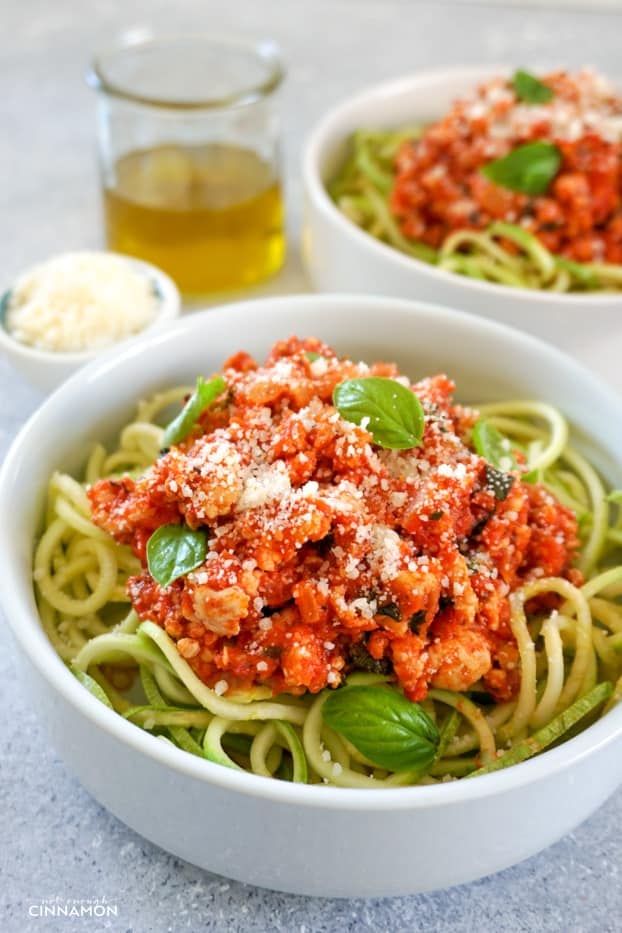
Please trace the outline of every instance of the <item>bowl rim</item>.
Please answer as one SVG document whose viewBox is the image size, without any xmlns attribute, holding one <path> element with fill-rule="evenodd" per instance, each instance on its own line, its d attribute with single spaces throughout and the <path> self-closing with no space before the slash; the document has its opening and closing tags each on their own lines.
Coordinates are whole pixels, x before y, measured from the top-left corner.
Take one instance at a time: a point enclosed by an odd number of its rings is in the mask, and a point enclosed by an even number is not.
<svg viewBox="0 0 622 933">
<path fill-rule="evenodd" d="M 179 290 L 171 277 L 157 266 L 145 260 L 111 250 L 95 249 L 68 250 L 28 266 L 21 275 L 51 260 L 65 256 L 82 256 L 86 255 L 115 256 L 126 262 L 138 272 L 151 280 L 157 285 L 158 293 L 156 312 L 153 318 L 140 332 L 96 349 L 77 351 L 55 351 L 34 347 L 17 340 L 7 328 L 4 307 L 0 313 L 0 348 L 9 356 L 50 368 L 62 368 L 73 365 L 79 366 L 103 354 L 117 349 L 119 345 L 142 334 L 146 334 L 179 316 L 181 309 L 181 298 Z M 11 292 L 11 285 L 3 291 L 2 300 Z"/>
<path fill-rule="evenodd" d="M 75 391 L 102 383 L 119 367 L 123 369 L 170 339 L 200 331 L 206 319 L 238 315 L 242 321 L 266 308 L 284 313 L 302 308 L 328 307 L 334 310 L 355 303 L 370 314 L 390 310 L 402 315 L 418 315 L 451 325 L 466 325 L 511 340 L 515 352 L 544 351 L 555 365 L 567 369 L 605 403 L 619 407 L 620 397 L 587 369 L 556 348 L 508 326 L 431 303 L 353 294 L 284 296 L 244 301 L 205 310 L 173 322 L 158 332 L 138 336 L 115 355 L 93 361 L 60 386 L 27 421 L 13 441 L 0 471 L 0 591 L 5 617 L 21 649 L 53 691 L 78 712 L 113 739 L 159 764 L 191 779 L 273 803 L 323 809 L 375 812 L 443 807 L 505 793 L 553 776 L 622 737 L 622 704 L 571 739 L 537 757 L 470 781 L 458 781 L 435 785 L 384 789 L 360 789 L 294 784 L 230 769 L 197 757 L 161 741 L 128 721 L 93 697 L 68 670 L 48 640 L 35 609 L 31 581 L 23 576 L 20 557 L 16 552 L 10 523 L 3 519 L 15 515 L 15 498 L 11 495 L 12 477 L 19 475 L 19 463 L 47 421 Z"/>
<path fill-rule="evenodd" d="M 339 102 L 324 114 L 307 135 L 303 145 L 301 164 L 304 188 L 314 206 L 341 235 L 354 241 L 361 249 L 406 274 L 417 274 L 477 293 L 503 298 L 523 299 L 527 303 L 540 301 L 558 307 L 562 304 L 570 313 L 585 311 L 587 306 L 609 307 L 619 305 L 621 300 L 620 292 L 570 293 L 523 289 L 475 279 L 442 269 L 405 254 L 396 248 L 375 238 L 359 227 L 339 210 L 329 195 L 322 177 L 322 162 L 329 148 L 346 141 L 350 130 L 341 132 L 339 142 L 334 141 L 351 112 L 365 105 L 377 106 L 390 97 L 408 92 L 425 91 L 426 86 L 452 81 L 461 87 L 467 82 L 473 84 L 491 77 L 510 74 L 512 70 L 508 65 L 457 65 L 452 67 L 427 69 L 368 86 Z M 460 96 L 457 86 L 455 96 Z"/>
</svg>

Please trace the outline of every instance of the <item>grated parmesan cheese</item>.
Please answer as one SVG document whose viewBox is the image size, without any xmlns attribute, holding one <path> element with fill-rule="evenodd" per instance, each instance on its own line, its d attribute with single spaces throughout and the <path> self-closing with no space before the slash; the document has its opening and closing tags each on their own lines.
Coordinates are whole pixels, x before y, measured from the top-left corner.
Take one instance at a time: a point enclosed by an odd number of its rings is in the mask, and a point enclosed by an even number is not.
<svg viewBox="0 0 622 933">
<path fill-rule="evenodd" d="M 132 267 L 124 258 L 112 254 L 83 252 L 65 254 L 38 265 L 20 277 L 11 292 L 6 317 L 7 328 L 16 340 L 40 349 L 62 352 L 76 352 L 103 348 L 137 333 L 151 323 L 155 316 L 159 302 L 151 281 Z"/>
<path fill-rule="evenodd" d="M 402 561 L 399 535 L 392 529 L 385 525 L 375 524 L 372 528 L 372 550 L 369 560 L 372 567 L 384 582 L 392 581 L 399 573 Z"/>
<path fill-rule="evenodd" d="M 261 507 L 269 501 L 283 499 L 291 490 L 291 485 L 286 466 L 282 460 L 278 460 L 269 465 L 259 465 L 248 476 L 236 507 L 238 511 Z"/>
<path fill-rule="evenodd" d="M 583 69 L 573 76 L 573 96 L 557 93 L 544 105 L 526 104 L 516 100 L 514 92 L 506 86 L 505 78 L 498 78 L 481 88 L 476 89 L 465 102 L 464 113 L 468 120 L 490 119 L 489 135 L 493 139 L 530 138 L 533 128 L 544 122 L 550 123 L 553 137 L 559 140 L 574 141 L 589 133 L 594 133 L 613 144 L 622 140 L 622 117 L 619 100 L 613 87 L 603 78 L 589 69 Z M 490 154 L 494 157 L 497 153 L 493 150 Z"/>
</svg>

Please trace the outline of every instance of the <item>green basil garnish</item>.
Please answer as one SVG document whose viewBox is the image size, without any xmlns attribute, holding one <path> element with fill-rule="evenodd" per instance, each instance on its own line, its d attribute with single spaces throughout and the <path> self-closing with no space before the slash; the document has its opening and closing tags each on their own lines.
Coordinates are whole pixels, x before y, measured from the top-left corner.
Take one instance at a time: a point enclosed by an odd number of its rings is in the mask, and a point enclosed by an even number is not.
<svg viewBox="0 0 622 933">
<path fill-rule="evenodd" d="M 474 447 L 477 453 L 495 468 L 505 471 L 516 468 L 516 461 L 511 449 L 509 440 L 490 423 L 484 419 L 479 419 L 474 425 L 472 437 Z"/>
<path fill-rule="evenodd" d="M 420 628 L 426 621 L 427 615 L 426 610 L 421 609 L 423 610 L 419 610 L 412 615 L 409 622 L 409 627 L 412 632 L 416 634 L 418 633 Z"/>
<path fill-rule="evenodd" d="M 167 524 L 158 528 L 150 537 L 147 544 L 147 554 L 148 568 L 151 575 L 161 586 L 167 586 L 175 580 L 191 571 L 204 562 L 207 549 L 207 533 L 204 529 L 192 530 L 187 525 Z"/>
<path fill-rule="evenodd" d="M 349 741 L 356 749 L 380 767 L 393 771 L 416 769 L 424 770 L 431 765 L 435 758 L 439 742 L 439 733 L 434 723 L 421 706 L 408 700 L 401 694 L 387 688 L 356 686 L 346 687 L 331 693 L 323 705 L 322 712 L 324 720 L 329 727 Z"/>
<path fill-rule="evenodd" d="M 370 655 L 363 641 L 351 644 L 348 652 L 349 660 L 355 668 L 361 670 L 373 673 L 386 674 L 390 673 L 391 669 L 391 664 L 389 660 L 385 658 L 377 660 Z"/>
<path fill-rule="evenodd" d="M 385 616 L 397 621 L 401 621 L 401 614 L 398 606 L 395 602 L 391 602 L 377 608 L 377 614 Z"/>
<path fill-rule="evenodd" d="M 485 469 L 486 481 L 486 488 L 493 493 L 494 497 L 497 501 L 504 501 L 507 497 L 514 483 L 514 477 L 487 464 Z"/>
<path fill-rule="evenodd" d="M 307 359 L 311 362 L 318 360 L 323 358 L 322 355 L 314 351 L 305 351 L 305 355 Z"/>
<path fill-rule="evenodd" d="M 344 419 L 366 428 L 372 435 L 374 442 L 380 446 L 391 449 L 410 449 L 421 445 L 424 427 L 424 415 L 420 401 L 412 391 L 393 379 L 382 377 L 366 377 L 364 378 L 346 380 L 335 387 L 333 394 L 333 403 Z"/>
<path fill-rule="evenodd" d="M 548 102 L 554 95 L 553 90 L 538 79 L 533 75 L 523 70 L 517 70 L 512 79 L 512 84 L 517 97 L 524 102 L 537 104 Z"/>
<path fill-rule="evenodd" d="M 544 193 L 559 170 L 562 157 L 559 149 L 554 144 L 542 141 L 536 141 L 517 146 L 507 156 L 490 162 L 483 166 L 481 171 L 489 180 L 504 188 L 529 195 L 538 195 Z"/>
<path fill-rule="evenodd" d="M 182 441 L 186 438 L 202 413 L 226 388 L 226 382 L 221 376 L 215 376 L 207 382 L 199 375 L 194 391 L 179 414 L 169 424 L 164 433 L 162 447 L 169 447 Z"/>
</svg>

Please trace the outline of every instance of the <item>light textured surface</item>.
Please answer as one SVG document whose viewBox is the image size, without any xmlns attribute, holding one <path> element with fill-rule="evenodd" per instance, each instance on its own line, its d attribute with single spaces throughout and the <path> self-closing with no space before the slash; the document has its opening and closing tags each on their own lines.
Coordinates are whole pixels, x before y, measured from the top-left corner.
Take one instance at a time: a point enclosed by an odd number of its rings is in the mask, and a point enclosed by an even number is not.
<svg viewBox="0 0 622 933">
<path fill-rule="evenodd" d="M 92 101 L 81 79 L 91 51 L 124 27 L 148 23 L 159 29 L 198 28 L 275 36 L 284 49 L 290 70 L 283 100 L 292 250 L 281 276 L 257 291 L 266 294 L 305 290 L 305 282 L 296 253 L 300 192 L 297 168 L 304 133 L 327 107 L 361 86 L 411 70 L 456 62 L 590 63 L 611 74 L 619 73 L 620 7 L 611 1 L 584 9 L 492 4 L 413 2 L 406 0 L 211 0 L 210 4 L 194 0 L 98 0 L 97 5 L 74 0 L 0 0 L 4 40 L 0 53 L 3 129 L 0 139 L 0 213 L 3 219 L 0 290 L 24 267 L 59 250 L 97 246 L 100 241 L 99 209 L 93 147 Z M 324 901 L 274 894 L 220 879 L 178 861 L 139 838 L 99 807 L 66 771 L 39 728 L 36 715 L 21 692 L 13 646 L 0 631 L 0 701 L 3 710 L 0 761 L 0 930 L 12 933 L 41 929 L 164 931 L 197 930 L 300 933 L 332 931 L 568 931 L 604 933 L 621 929 L 622 792 L 618 792 L 592 819 L 548 851 L 494 877 L 450 891 L 388 901 Z M 41 400 L 0 362 L 0 453 Z M 29 907 L 49 898 L 103 899 L 117 906 L 118 917 L 107 920 L 29 918 Z M 620 390 L 622 336 L 614 332 L 595 335 L 582 351 L 583 359 Z"/>
</svg>

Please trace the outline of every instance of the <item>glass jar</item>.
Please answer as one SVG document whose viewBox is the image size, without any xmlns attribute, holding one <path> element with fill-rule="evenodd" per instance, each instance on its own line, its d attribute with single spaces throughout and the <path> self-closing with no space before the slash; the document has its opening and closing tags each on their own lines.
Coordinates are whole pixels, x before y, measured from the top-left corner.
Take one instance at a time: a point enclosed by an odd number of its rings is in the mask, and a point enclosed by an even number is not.
<svg viewBox="0 0 622 933">
<path fill-rule="evenodd" d="M 197 34 L 157 37 L 142 33 L 131 33 L 95 60 L 87 80 L 97 92 L 97 135 L 107 243 L 110 249 L 149 261 L 167 272 L 187 297 L 248 286 L 273 274 L 283 263 L 285 248 L 283 199 L 280 176 L 279 123 L 275 96 L 284 75 L 276 44 Z"/>
</svg>

